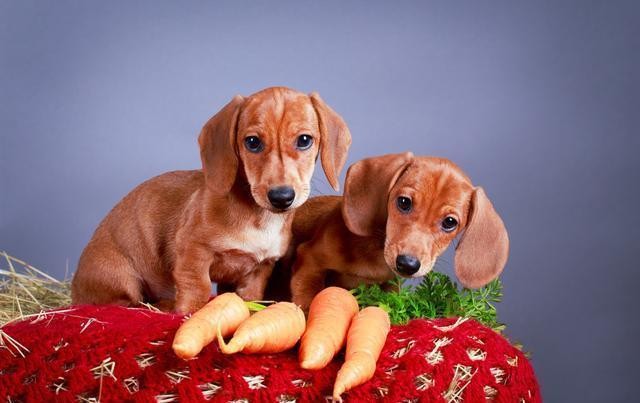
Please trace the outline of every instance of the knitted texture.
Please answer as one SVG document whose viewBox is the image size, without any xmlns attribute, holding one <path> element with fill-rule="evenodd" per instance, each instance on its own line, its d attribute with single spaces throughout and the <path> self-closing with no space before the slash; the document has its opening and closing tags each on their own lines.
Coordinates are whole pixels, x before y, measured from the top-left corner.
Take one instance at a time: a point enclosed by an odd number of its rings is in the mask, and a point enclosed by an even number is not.
<svg viewBox="0 0 640 403">
<path fill-rule="evenodd" d="M 0 329 L 0 394 L 0 400 L 32 402 L 54 401 L 115 402 L 129 401 L 154 402 L 200 401 L 243 402 L 319 402 L 331 395 L 334 379 L 344 356 L 338 356 L 325 370 L 311 371 L 299 369 L 296 350 L 274 355 L 223 355 L 214 343 L 204 349 L 197 359 L 186 361 L 177 358 L 171 349 L 172 339 L 183 317 L 142 309 L 111 306 L 80 306 L 45 313 Z M 344 395 L 346 401 L 433 402 L 483 402 L 488 399 L 497 402 L 540 402 L 540 392 L 532 367 L 524 355 L 500 335 L 472 320 L 454 319 L 414 320 L 403 326 L 393 326 L 379 360 L 374 378 Z"/>
</svg>

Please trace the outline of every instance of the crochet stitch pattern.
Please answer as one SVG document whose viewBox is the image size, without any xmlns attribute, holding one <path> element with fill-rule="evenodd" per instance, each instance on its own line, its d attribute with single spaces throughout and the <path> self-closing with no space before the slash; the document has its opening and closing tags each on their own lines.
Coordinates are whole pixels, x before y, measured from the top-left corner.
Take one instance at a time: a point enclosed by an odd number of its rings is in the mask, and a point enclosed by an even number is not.
<svg viewBox="0 0 640 403">
<path fill-rule="evenodd" d="M 323 370 L 311 371 L 300 369 L 296 349 L 275 355 L 223 355 L 214 343 L 206 347 L 195 360 L 184 361 L 175 356 L 171 348 L 173 337 L 184 317 L 142 308 L 127 308 L 115 306 L 79 306 L 45 312 L 22 321 L 8 324 L 0 329 L 0 397 L 9 402 L 121 402 L 125 401 L 148 402 L 310 402 L 329 401 L 336 373 L 344 359 L 341 354 Z M 414 320 L 403 326 L 393 326 L 379 360 L 374 378 L 344 395 L 347 402 L 387 401 L 392 402 L 541 402 L 540 390 L 532 368 L 525 355 L 497 333 L 470 318 Z"/>
</svg>

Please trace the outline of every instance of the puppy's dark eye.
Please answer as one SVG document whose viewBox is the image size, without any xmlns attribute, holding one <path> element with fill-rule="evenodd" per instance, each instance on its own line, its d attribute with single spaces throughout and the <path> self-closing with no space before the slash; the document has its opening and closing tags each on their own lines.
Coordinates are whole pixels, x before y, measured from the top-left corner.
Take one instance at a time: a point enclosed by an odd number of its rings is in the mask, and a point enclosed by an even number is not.
<svg viewBox="0 0 640 403">
<path fill-rule="evenodd" d="M 396 204 L 398 208 L 401 212 L 406 213 L 410 212 L 412 208 L 412 201 L 409 197 L 401 196 L 397 198 L 396 203 Z"/>
<path fill-rule="evenodd" d="M 247 150 L 253 153 L 257 153 L 261 152 L 264 148 L 264 145 L 258 136 L 249 136 L 244 139 L 244 143 Z"/>
<path fill-rule="evenodd" d="M 312 146 L 313 142 L 313 137 L 310 135 L 306 134 L 302 134 L 297 138 L 296 143 L 296 148 L 299 150 L 306 150 L 310 148 Z"/>
<path fill-rule="evenodd" d="M 450 232 L 454 230 L 455 230 L 458 225 L 458 221 L 453 217 L 452 216 L 448 216 L 442 221 L 441 225 L 442 229 L 446 232 Z"/>
</svg>

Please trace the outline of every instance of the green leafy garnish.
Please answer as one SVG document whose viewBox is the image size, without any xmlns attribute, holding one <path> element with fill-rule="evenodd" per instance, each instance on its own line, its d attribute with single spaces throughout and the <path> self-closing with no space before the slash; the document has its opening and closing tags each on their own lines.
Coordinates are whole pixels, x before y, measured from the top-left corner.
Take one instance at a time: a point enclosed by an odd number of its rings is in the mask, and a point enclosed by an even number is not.
<svg viewBox="0 0 640 403">
<path fill-rule="evenodd" d="M 465 317 L 472 318 L 497 331 L 503 331 L 504 325 L 498 322 L 496 309 L 494 304 L 501 301 L 502 293 L 502 284 L 498 278 L 481 289 L 475 290 L 461 288 L 445 274 L 431 271 L 418 285 L 411 285 L 405 284 L 405 280 L 398 278 L 388 283 L 385 287 L 392 290 L 386 291 L 379 285 L 361 285 L 352 291 L 361 307 L 370 306 L 378 306 L 388 311 L 392 324 L 403 324 L 414 318 Z"/>
</svg>

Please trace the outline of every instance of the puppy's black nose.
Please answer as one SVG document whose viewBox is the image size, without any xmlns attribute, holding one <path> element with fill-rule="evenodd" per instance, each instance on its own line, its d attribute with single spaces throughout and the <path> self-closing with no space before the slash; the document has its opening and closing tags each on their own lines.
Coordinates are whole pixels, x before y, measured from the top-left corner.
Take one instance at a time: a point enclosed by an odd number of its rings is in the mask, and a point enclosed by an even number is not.
<svg viewBox="0 0 640 403">
<path fill-rule="evenodd" d="M 272 188 L 268 192 L 268 198 L 270 202 L 275 208 L 284 210 L 290 206 L 293 202 L 295 198 L 295 192 L 292 187 L 286 186 L 280 186 Z"/>
<path fill-rule="evenodd" d="M 415 257 L 410 255 L 398 255 L 396 261 L 396 268 L 400 274 L 407 275 L 412 275 L 416 273 L 419 269 L 421 265 L 419 260 Z"/>
</svg>

